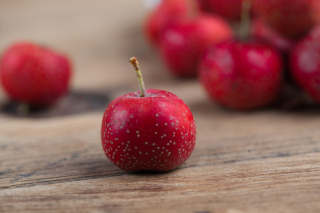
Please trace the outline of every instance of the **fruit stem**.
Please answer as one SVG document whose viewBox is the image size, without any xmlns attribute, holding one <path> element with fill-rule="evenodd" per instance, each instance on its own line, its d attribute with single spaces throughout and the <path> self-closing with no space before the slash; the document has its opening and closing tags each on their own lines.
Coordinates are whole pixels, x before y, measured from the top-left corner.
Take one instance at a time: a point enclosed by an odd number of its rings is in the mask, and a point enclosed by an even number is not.
<svg viewBox="0 0 320 213">
<path fill-rule="evenodd" d="M 133 66 L 136 72 L 136 74 L 138 78 L 140 90 L 140 97 L 146 97 L 147 94 L 146 91 L 144 83 L 141 72 L 139 65 L 139 63 L 136 57 L 133 57 L 129 59 L 130 62 Z"/>
<path fill-rule="evenodd" d="M 186 1 L 185 1 L 187 13 L 187 17 L 191 19 L 194 18 L 198 16 L 200 12 L 200 9 L 198 3 L 194 0 L 188 0 Z"/>
<path fill-rule="evenodd" d="M 251 4 L 250 0 L 243 0 L 242 5 L 241 19 L 240 28 L 240 34 L 239 36 L 241 41 L 247 41 L 249 36 L 250 24 L 250 12 Z"/>
</svg>

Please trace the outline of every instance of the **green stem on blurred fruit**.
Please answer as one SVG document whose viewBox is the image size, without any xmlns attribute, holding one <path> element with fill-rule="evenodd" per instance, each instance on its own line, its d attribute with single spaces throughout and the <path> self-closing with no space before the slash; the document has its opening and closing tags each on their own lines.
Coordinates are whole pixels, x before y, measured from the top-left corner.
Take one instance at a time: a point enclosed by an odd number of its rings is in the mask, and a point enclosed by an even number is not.
<svg viewBox="0 0 320 213">
<path fill-rule="evenodd" d="M 241 41 L 247 41 L 249 36 L 250 24 L 250 12 L 251 4 L 250 0 L 243 0 L 242 3 L 241 24 L 240 22 L 240 34 L 239 36 Z"/>
<path fill-rule="evenodd" d="M 140 90 L 140 97 L 146 97 L 146 91 L 144 83 L 141 72 L 139 65 L 139 63 L 136 57 L 134 57 L 130 58 L 130 62 L 133 66 L 136 72 L 136 74 L 138 78 Z"/>
</svg>

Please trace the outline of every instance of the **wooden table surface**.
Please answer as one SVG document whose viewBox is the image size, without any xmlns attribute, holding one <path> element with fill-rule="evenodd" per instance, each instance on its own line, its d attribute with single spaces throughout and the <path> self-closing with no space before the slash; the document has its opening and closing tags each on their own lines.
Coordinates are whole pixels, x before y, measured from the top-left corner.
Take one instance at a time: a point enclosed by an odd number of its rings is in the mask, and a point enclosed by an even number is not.
<svg viewBox="0 0 320 213">
<path fill-rule="evenodd" d="M 72 59 L 74 66 L 74 75 L 71 94 L 53 108 L 43 112 L 37 112 L 27 116 L 18 116 L 5 110 L 7 103 L 3 91 L 0 90 L 0 199 L 0 212 L 73 212 L 196 212 L 200 213 L 293 212 L 320 212 L 320 109 L 306 110 L 284 111 L 275 108 L 243 113 L 223 109 L 208 99 L 201 86 L 197 80 L 179 80 L 172 78 L 155 52 L 146 43 L 141 32 L 141 24 L 148 11 L 141 0 L 45 0 L 0 0 L 0 48 L 1 52 L 15 40 L 30 40 L 50 46 L 69 55 Z M 165 173 L 129 173 L 121 170 L 108 161 L 102 150 L 100 139 L 100 128 L 103 111 L 108 102 L 119 95 L 138 90 L 137 80 L 128 59 L 133 55 L 139 59 L 147 88 L 156 88 L 170 91 L 178 95 L 187 103 L 194 115 L 197 126 L 197 142 L 195 150 L 187 162 L 175 170 Z"/>
</svg>

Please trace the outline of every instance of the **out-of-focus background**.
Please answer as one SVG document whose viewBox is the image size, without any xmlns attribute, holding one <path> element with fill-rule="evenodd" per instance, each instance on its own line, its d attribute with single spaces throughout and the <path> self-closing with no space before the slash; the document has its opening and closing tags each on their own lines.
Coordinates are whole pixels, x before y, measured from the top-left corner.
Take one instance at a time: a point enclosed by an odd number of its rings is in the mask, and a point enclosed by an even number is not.
<svg viewBox="0 0 320 213">
<path fill-rule="evenodd" d="M 320 155 L 319 108 L 286 111 L 276 107 L 242 112 L 222 107 L 210 99 L 197 78 L 178 79 L 171 74 L 155 49 L 146 39 L 142 26 L 151 8 L 150 1 L 134 0 L 0 0 L 0 53 L 16 41 L 32 41 L 52 48 L 68 56 L 73 63 L 73 76 L 69 95 L 65 97 L 56 105 L 46 110 L 33 112 L 29 115 L 18 115 L 10 110 L 11 105 L 7 106 L 9 100 L 0 86 L 0 212 L 73 212 L 183 212 L 206 213 L 287 212 L 320 212 L 320 206 Z M 167 90 L 181 97 L 192 111 L 197 125 L 197 144 L 192 156 L 176 170 L 164 173 L 129 173 L 118 168 L 105 157 L 101 146 L 100 131 L 103 112 L 109 102 L 120 95 L 139 90 L 137 80 L 129 59 L 135 55 L 140 63 L 146 87 Z"/>
<path fill-rule="evenodd" d="M 72 89 L 79 89 L 98 90 L 122 86 L 134 86 L 138 88 L 134 72 L 128 61 L 130 57 L 135 56 L 139 59 L 145 78 L 152 78 L 145 84 L 150 88 L 155 82 L 168 81 L 172 78 L 167 78 L 169 74 L 165 70 L 164 66 L 151 50 L 146 41 L 142 32 L 142 23 L 149 10 L 147 1 L 138 0 L 134 1 L 80 1 L 76 2 L 72 1 L 35 1 L 31 0 L 25 1 L 7 1 L 1 1 L 1 13 L 0 17 L 1 25 L 0 47 L 2 52 L 12 44 L 17 41 L 31 41 L 45 45 L 57 50 L 69 56 L 74 66 L 74 74 L 72 82 Z"/>
</svg>

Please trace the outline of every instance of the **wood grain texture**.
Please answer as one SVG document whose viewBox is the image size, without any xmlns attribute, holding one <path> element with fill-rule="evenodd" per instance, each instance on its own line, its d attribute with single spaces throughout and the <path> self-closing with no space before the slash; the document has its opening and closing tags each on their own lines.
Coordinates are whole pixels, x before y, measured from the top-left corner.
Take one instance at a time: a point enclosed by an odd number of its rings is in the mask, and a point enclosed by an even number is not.
<svg viewBox="0 0 320 213">
<path fill-rule="evenodd" d="M 320 212 L 320 109 L 287 112 L 271 109 L 242 113 L 223 109 L 208 100 L 197 80 L 189 80 L 183 81 L 172 78 L 154 52 L 146 44 L 141 34 L 141 23 L 147 12 L 140 1 L 66 0 L 50 1 L 30 0 L 26 1 L 12 0 L 1 0 L 0 5 L 0 48 L 2 52 L 12 41 L 27 39 L 46 44 L 70 55 L 74 62 L 75 72 L 72 90 L 76 91 L 81 90 L 100 92 L 108 95 L 111 99 L 125 93 L 138 90 L 137 80 L 128 59 L 134 55 L 139 59 L 147 88 L 165 89 L 178 95 L 187 103 L 194 115 L 197 126 L 197 145 L 190 159 L 177 169 L 166 173 L 128 173 L 119 169 L 106 159 L 102 150 L 100 139 L 100 128 L 103 110 L 85 113 L 43 118 L 20 117 L 0 113 L 0 212 L 178 212 L 216 213 L 291 212 Z M 5 103 L 4 93 L 0 89 L 0 105 Z"/>
</svg>

